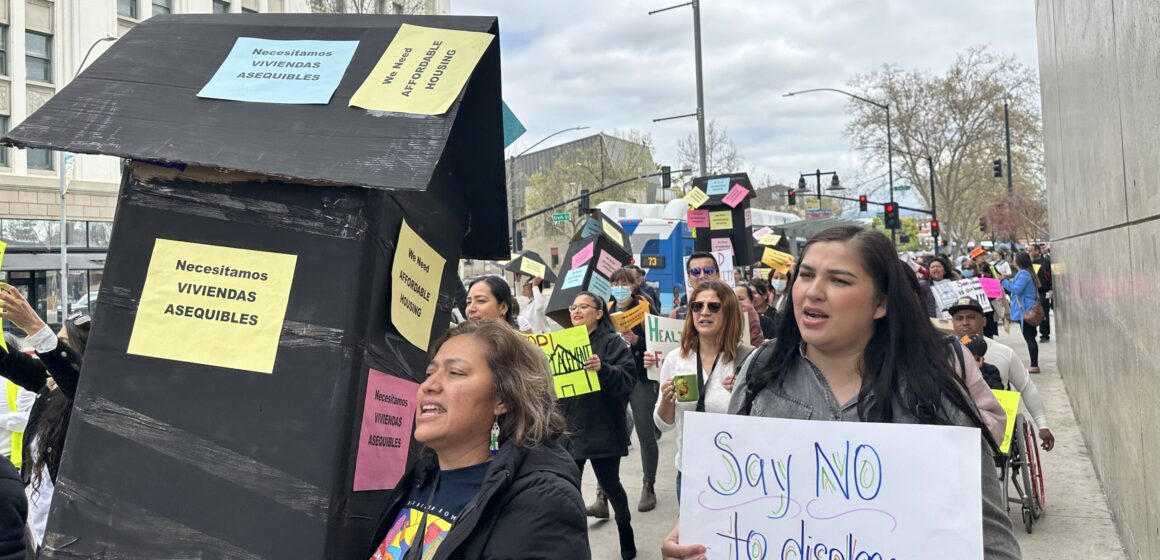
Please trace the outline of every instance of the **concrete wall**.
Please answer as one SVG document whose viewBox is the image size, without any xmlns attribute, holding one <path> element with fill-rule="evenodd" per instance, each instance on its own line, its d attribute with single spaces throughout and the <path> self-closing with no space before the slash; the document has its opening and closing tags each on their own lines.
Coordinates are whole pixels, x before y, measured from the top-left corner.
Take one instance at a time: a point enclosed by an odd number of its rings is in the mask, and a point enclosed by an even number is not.
<svg viewBox="0 0 1160 560">
<path fill-rule="evenodd" d="M 1053 258 L 1057 268 L 1055 289 L 1058 302 L 1052 344 L 1058 344 L 1059 365 L 1119 529 L 1131 558 L 1160 558 L 1160 478 L 1153 476 L 1160 467 L 1160 349 L 1157 341 L 1160 330 L 1160 195 L 1160 17 L 1160 2 L 1153 0 L 1036 0 Z"/>
</svg>

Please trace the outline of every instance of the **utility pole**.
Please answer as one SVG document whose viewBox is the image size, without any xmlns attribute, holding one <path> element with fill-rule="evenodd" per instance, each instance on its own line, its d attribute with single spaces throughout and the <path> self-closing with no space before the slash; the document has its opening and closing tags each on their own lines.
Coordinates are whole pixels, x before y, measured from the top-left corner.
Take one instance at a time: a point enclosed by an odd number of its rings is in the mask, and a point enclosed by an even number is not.
<svg viewBox="0 0 1160 560">
<path fill-rule="evenodd" d="M 703 81 L 701 35 L 700 10 L 700 0 L 692 0 L 692 5 L 694 24 L 695 58 L 697 101 L 697 112 L 699 147 L 699 163 L 701 176 L 706 176 L 708 172 L 707 163 L 706 135 L 704 102 Z"/>
<path fill-rule="evenodd" d="M 935 173 L 933 164 L 933 160 L 929 155 L 926 158 L 928 162 L 931 199 L 931 209 L 932 219 L 936 222 L 938 221 L 937 212 L 937 201 L 936 192 Z M 939 235 L 932 235 L 934 243 L 934 254 L 939 254 Z"/>
<path fill-rule="evenodd" d="M 708 174 L 707 159 L 705 115 L 703 85 L 700 9 L 700 0 L 693 0 L 689 2 L 647 12 L 651 15 L 690 5 L 693 11 L 695 58 L 695 69 L 697 104 L 696 113 L 653 119 L 653 123 L 674 119 L 690 117 L 696 117 L 698 122 L 699 173 L 700 177 Z"/>
<path fill-rule="evenodd" d="M 1004 101 L 1004 112 L 1006 147 L 1007 177 L 1007 192 L 1008 196 L 1013 196 L 1013 174 L 1011 150 L 1011 138 L 1008 107 L 1008 103 Z"/>
</svg>

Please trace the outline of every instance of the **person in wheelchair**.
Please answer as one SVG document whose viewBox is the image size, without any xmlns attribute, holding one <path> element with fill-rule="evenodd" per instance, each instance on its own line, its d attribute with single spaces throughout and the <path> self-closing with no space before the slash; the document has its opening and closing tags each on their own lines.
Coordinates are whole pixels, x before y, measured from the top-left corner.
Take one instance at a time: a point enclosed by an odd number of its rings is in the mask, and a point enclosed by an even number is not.
<svg viewBox="0 0 1160 560">
<path fill-rule="evenodd" d="M 1035 424 L 1039 429 L 1038 433 L 1042 448 L 1046 451 L 1051 451 L 1054 446 L 1054 436 L 1048 427 L 1045 407 L 1036 387 L 1022 361 L 1012 348 L 992 339 L 986 341 L 985 362 L 997 368 L 1002 380 L 1002 388 L 1018 391 Z M 956 336 L 983 336 L 983 331 L 986 321 L 982 306 L 973 298 L 965 297 L 957 300 L 947 311 L 951 315 Z"/>
</svg>

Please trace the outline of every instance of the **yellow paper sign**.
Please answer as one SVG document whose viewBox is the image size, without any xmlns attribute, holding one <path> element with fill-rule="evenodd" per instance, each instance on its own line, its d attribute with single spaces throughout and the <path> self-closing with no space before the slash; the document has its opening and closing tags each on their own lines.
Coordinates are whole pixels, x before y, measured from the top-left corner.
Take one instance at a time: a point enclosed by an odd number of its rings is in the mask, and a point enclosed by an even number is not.
<svg viewBox="0 0 1160 560">
<path fill-rule="evenodd" d="M 263 373 L 272 373 L 298 256 L 293 255 L 161 239 L 156 239 L 128 347 L 129 354 Z"/>
<path fill-rule="evenodd" d="M 592 355 L 591 346 L 586 326 L 582 325 L 574 327 L 542 334 L 524 335 L 547 356 L 557 397 L 563 399 L 598 391 L 601 389 L 597 372 L 583 369 L 583 363 Z"/>
<path fill-rule="evenodd" d="M 617 332 L 626 332 L 643 323 L 644 318 L 648 311 L 648 303 L 641 303 L 636 306 L 625 311 L 613 313 L 609 316 Z"/>
<path fill-rule="evenodd" d="M 392 287 L 391 320 L 401 335 L 424 352 L 428 349 L 438 295 L 445 259 L 412 230 L 404 219 L 401 227 L 392 267 Z"/>
<path fill-rule="evenodd" d="M 484 52 L 495 37 L 490 34 L 419 26 L 403 24 L 370 74 L 351 99 L 349 105 L 370 110 L 432 115 L 444 114 L 459 95 Z"/>
<path fill-rule="evenodd" d="M 758 242 L 759 245 L 774 246 L 778 244 L 782 238 L 780 235 L 774 234 L 767 234 L 762 237 Z"/>
<path fill-rule="evenodd" d="M 1041 267 L 1041 265 L 1037 264 L 1033 264 L 1032 266 L 1035 274 L 1038 275 Z"/>
<path fill-rule="evenodd" d="M 792 255 L 767 247 L 763 254 L 762 263 L 786 275 L 791 268 L 794 259 Z"/>
<path fill-rule="evenodd" d="M 1021 394 L 1016 391 L 1009 391 L 992 389 L 996 399 L 1006 414 L 1006 424 L 1004 434 L 1004 439 L 1000 446 L 1000 451 L 1005 454 L 1009 451 L 1013 435 L 1016 418 L 1019 413 L 1019 409 Z"/>
<path fill-rule="evenodd" d="M 710 213 L 710 230 L 729 230 L 733 228 L 732 211 L 715 211 Z"/>
<path fill-rule="evenodd" d="M 538 277 L 543 278 L 546 271 L 546 265 L 537 261 L 531 260 L 525 256 L 522 260 L 520 268 L 521 271 L 528 274 L 533 277 Z"/>
<path fill-rule="evenodd" d="M 698 187 L 694 187 L 689 193 L 684 196 L 684 199 L 688 202 L 691 208 L 695 209 L 699 207 L 709 200 L 709 196 Z"/>
<path fill-rule="evenodd" d="M 623 236 L 619 230 L 609 221 L 601 221 L 604 233 L 620 246 L 624 247 L 624 241 Z"/>
</svg>

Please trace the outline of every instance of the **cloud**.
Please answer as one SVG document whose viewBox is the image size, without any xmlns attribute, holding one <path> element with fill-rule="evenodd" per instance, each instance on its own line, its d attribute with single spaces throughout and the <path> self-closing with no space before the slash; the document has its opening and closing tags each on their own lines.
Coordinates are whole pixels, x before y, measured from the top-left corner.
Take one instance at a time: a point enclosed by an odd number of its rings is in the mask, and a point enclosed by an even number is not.
<svg viewBox="0 0 1160 560">
<path fill-rule="evenodd" d="M 788 90 L 843 86 L 854 74 L 872 71 L 886 64 L 941 73 L 966 47 L 987 44 L 996 52 L 1012 53 L 1025 65 L 1037 67 L 1034 4 L 1028 1 L 988 0 L 715 0 L 701 2 L 706 115 L 728 129 L 752 176 L 795 181 L 798 172 L 820 168 L 870 177 L 886 170 L 862 169 L 865 155 L 853 150 L 843 131 L 849 119 L 845 111 L 848 100 L 832 93 L 782 98 Z M 696 106 L 691 9 L 686 7 L 650 16 L 646 12 L 680 2 L 675 0 L 639 1 L 590 0 L 585 2 L 515 0 L 453 0 L 455 14 L 497 15 L 500 23 L 505 99 L 528 129 L 521 145 L 527 146 L 559 129 L 586 125 L 592 129 L 558 136 L 544 146 L 600 131 L 638 129 L 653 136 L 657 162 L 676 164 L 677 140 L 697 131 L 694 118 L 653 123 L 651 119 L 695 112 Z"/>
</svg>

